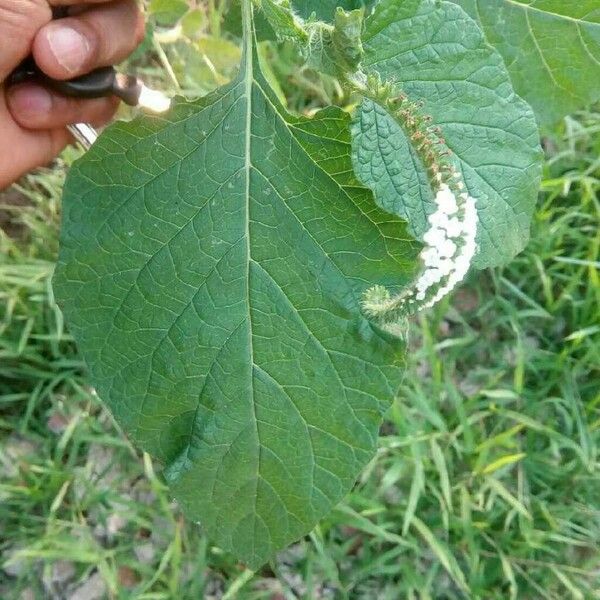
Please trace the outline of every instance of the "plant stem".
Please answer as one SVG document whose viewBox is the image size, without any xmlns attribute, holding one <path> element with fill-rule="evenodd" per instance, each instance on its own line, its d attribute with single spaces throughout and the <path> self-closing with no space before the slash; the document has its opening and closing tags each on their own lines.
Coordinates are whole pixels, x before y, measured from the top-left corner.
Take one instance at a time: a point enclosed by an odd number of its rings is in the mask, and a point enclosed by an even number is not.
<svg viewBox="0 0 600 600">
<path fill-rule="evenodd" d="M 211 34 L 218 38 L 221 36 L 221 7 L 217 8 L 214 0 L 208 0 L 208 4 L 209 18 Z"/>
<path fill-rule="evenodd" d="M 243 62 L 247 67 L 247 61 L 252 61 L 253 39 L 253 9 L 252 0 L 242 0 L 242 15 L 243 37 L 243 49 L 244 55 Z"/>
</svg>

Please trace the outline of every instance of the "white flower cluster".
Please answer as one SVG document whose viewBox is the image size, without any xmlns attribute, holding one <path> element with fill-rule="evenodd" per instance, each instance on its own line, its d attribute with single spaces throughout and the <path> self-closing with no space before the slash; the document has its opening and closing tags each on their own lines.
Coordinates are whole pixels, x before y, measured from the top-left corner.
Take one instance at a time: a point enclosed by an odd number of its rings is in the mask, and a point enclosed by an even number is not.
<svg viewBox="0 0 600 600">
<path fill-rule="evenodd" d="M 416 295 L 414 299 L 425 308 L 433 306 L 450 292 L 463 280 L 467 273 L 476 250 L 476 238 L 478 218 L 474 199 L 466 193 L 460 194 L 461 207 L 458 203 L 456 197 L 448 185 L 442 183 L 435 199 L 437 210 L 427 218 L 431 227 L 424 236 L 426 246 L 420 255 L 426 268 L 416 283 Z M 458 187 L 464 187 L 459 182 Z M 436 293 L 431 296 L 432 290 Z"/>
<path fill-rule="evenodd" d="M 422 273 L 412 287 L 393 297 L 388 289 L 382 286 L 374 286 L 365 293 L 362 305 L 368 315 L 379 320 L 383 327 L 392 332 L 403 331 L 401 326 L 402 318 L 409 314 L 422 309 L 432 307 L 454 289 L 466 276 L 476 251 L 476 237 L 478 225 L 478 217 L 475 200 L 465 191 L 462 181 L 457 174 L 455 186 L 459 192 L 456 196 L 450 186 L 438 180 L 439 188 L 435 198 L 436 210 L 428 219 L 430 227 L 424 236 L 425 247 L 420 255 L 424 266 Z"/>
</svg>

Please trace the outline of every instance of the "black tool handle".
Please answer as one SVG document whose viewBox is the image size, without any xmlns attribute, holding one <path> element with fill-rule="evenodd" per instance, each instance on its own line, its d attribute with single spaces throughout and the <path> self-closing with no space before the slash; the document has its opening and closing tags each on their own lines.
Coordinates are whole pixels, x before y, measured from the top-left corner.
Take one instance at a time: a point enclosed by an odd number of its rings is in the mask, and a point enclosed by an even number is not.
<svg viewBox="0 0 600 600">
<path fill-rule="evenodd" d="M 8 86 L 26 82 L 34 82 L 39 83 L 65 96 L 83 99 L 91 99 L 104 97 L 117 96 L 130 106 L 137 106 L 142 88 L 140 81 L 135 77 L 117 73 L 114 67 L 102 67 L 82 76 L 69 80 L 60 80 L 54 79 L 45 74 L 35 63 L 30 56 L 11 75 L 8 80 Z"/>
<path fill-rule="evenodd" d="M 111 67 L 103 67 L 95 70 L 85 75 L 67 81 L 55 80 L 43 74 L 38 75 L 39 80 L 50 88 L 59 93 L 67 96 L 88 99 L 112 95 L 115 84 L 116 71 Z"/>
</svg>

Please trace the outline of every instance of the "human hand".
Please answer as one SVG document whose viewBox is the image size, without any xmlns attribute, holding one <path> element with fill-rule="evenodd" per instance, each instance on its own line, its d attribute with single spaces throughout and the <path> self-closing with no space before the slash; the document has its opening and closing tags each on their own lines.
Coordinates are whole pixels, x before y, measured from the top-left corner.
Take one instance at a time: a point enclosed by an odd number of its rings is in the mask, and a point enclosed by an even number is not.
<svg viewBox="0 0 600 600">
<path fill-rule="evenodd" d="M 118 102 L 115 98 L 84 100 L 63 97 L 31 82 L 5 88 L 3 82 L 28 54 L 32 53 L 39 68 L 54 79 L 67 80 L 85 74 L 98 67 L 115 64 L 126 58 L 142 40 L 144 35 L 144 21 L 135 0 L 0 0 L 0 189 L 7 186 L 29 170 L 49 162 L 71 141 L 66 125 L 84 121 L 97 125 L 105 123 L 114 115 Z M 67 18 L 52 20 L 52 7 L 69 6 Z"/>
</svg>

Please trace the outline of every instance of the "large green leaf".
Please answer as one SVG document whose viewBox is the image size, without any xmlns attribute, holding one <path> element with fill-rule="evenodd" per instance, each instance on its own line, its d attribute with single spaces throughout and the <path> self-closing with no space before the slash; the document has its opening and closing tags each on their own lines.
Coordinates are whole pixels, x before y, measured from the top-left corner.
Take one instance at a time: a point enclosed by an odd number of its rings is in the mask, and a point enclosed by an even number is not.
<svg viewBox="0 0 600 600">
<path fill-rule="evenodd" d="M 462 172 L 470 195 L 476 199 L 480 222 L 478 237 L 479 250 L 474 263 L 480 268 L 501 264 L 509 260 L 522 250 L 528 238 L 531 217 L 539 188 L 542 156 L 536 122 L 530 107 L 513 91 L 508 74 L 499 54 L 487 45 L 477 24 L 457 5 L 433 0 L 382 0 L 367 21 L 363 40 L 365 53 L 364 68 L 367 73 L 379 73 L 382 79 L 395 82 L 413 99 L 424 101 L 423 111 L 433 117 L 433 125 L 440 127 L 446 144 L 453 154 L 457 169 Z M 433 209 L 432 198 L 424 169 L 399 123 L 382 107 L 371 101 L 365 101 L 358 112 L 354 126 L 355 167 L 361 182 L 373 189 L 380 206 L 408 218 L 415 233 L 420 236 L 427 229 L 427 217 Z"/>
<path fill-rule="evenodd" d="M 180 102 L 167 118 L 147 118 L 112 127 L 73 169 L 66 186 L 61 252 L 54 288 L 98 392 L 123 427 L 140 446 L 164 462 L 166 478 L 188 516 L 201 522 L 211 538 L 255 569 L 275 552 L 309 531 L 351 488 L 356 476 L 375 451 L 382 414 L 395 395 L 403 370 L 404 345 L 372 326 L 360 313 L 361 294 L 373 283 L 395 287 L 414 275 L 416 247 L 406 234 L 404 223 L 377 208 L 370 191 L 357 185 L 351 165 L 349 119 L 340 109 L 326 109 L 311 120 L 287 115 L 264 79 L 248 28 L 241 72 L 232 84 L 195 103 Z"/>
<path fill-rule="evenodd" d="M 489 42 L 497 48 L 502 55 L 508 68 L 516 91 L 530 102 L 541 123 L 551 124 L 566 115 L 586 106 L 600 98 L 600 1 L 593 0 L 452 0 L 463 7 L 480 24 Z"/>
</svg>

